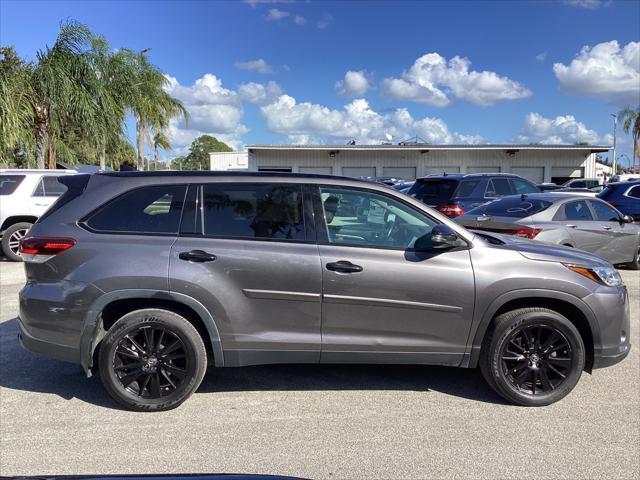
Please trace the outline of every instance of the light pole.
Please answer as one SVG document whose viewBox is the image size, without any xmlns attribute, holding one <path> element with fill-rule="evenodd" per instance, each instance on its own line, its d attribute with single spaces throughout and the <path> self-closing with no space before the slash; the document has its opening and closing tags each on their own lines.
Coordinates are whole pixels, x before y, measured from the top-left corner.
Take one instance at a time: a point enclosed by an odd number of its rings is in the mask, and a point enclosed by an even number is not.
<svg viewBox="0 0 640 480">
<path fill-rule="evenodd" d="M 610 114 L 613 118 L 614 122 L 614 126 L 613 147 L 613 175 L 617 174 L 616 150 L 616 143 L 617 121 L 617 115 L 615 114 Z"/>
</svg>

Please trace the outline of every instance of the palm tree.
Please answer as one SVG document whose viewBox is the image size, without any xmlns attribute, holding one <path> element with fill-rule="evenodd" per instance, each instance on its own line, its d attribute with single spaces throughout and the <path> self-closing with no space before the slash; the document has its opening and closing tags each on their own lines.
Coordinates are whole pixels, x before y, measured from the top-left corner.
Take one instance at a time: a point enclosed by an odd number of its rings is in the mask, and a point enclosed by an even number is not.
<svg viewBox="0 0 640 480">
<path fill-rule="evenodd" d="M 153 140 L 154 156 L 154 162 L 156 170 L 159 159 L 158 156 L 158 149 L 161 148 L 165 150 L 172 148 L 168 139 L 162 131 L 158 131 L 154 136 Z"/>
<path fill-rule="evenodd" d="M 639 146 L 640 142 L 640 106 L 633 110 L 632 108 L 628 107 L 621 111 L 618 116 L 623 126 L 623 130 L 627 135 L 631 131 L 633 142 L 633 164 L 632 171 L 635 171 L 636 158 L 640 156 Z M 640 164 L 640 157 L 639 162 Z"/>
</svg>

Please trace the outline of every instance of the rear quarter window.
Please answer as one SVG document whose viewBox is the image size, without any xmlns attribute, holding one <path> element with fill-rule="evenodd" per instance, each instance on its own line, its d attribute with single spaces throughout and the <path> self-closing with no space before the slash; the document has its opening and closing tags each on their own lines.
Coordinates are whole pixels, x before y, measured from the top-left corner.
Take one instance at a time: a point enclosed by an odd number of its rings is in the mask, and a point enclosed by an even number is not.
<svg viewBox="0 0 640 480">
<path fill-rule="evenodd" d="M 177 234 L 186 192 L 186 185 L 167 185 L 165 186 L 151 186 L 139 188 L 123 194 L 110 201 L 87 218 L 84 223 L 91 230 L 106 233 Z"/>
<path fill-rule="evenodd" d="M 9 195 L 13 194 L 24 179 L 26 175 L 0 175 L 0 195 Z"/>
<path fill-rule="evenodd" d="M 516 197 L 506 197 L 501 199 L 495 200 L 476 208 L 466 212 L 471 215 L 481 215 L 520 218 L 524 218 L 544 211 L 552 205 L 551 201 L 529 198 L 522 199 L 519 195 Z"/>
</svg>

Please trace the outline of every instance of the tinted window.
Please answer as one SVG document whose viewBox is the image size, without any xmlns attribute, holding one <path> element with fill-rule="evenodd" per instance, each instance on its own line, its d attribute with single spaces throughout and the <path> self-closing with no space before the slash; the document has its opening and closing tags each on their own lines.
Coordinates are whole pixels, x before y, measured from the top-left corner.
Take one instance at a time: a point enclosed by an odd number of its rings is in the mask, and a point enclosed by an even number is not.
<svg viewBox="0 0 640 480">
<path fill-rule="evenodd" d="M 323 187 L 321 191 L 325 223 L 329 243 L 359 246 L 404 249 L 412 248 L 420 237 L 421 249 L 428 249 L 431 231 L 436 224 L 433 220 L 399 201 L 381 194 L 358 190 Z"/>
<path fill-rule="evenodd" d="M 538 188 L 526 181 L 521 179 L 513 178 L 511 181 L 515 190 L 515 193 L 520 194 L 524 194 L 540 192 Z"/>
<path fill-rule="evenodd" d="M 630 189 L 627 194 L 628 196 L 636 198 L 640 198 L 640 185 L 639 185 Z"/>
<path fill-rule="evenodd" d="M 420 200 L 427 200 L 431 198 L 446 199 L 451 198 L 458 185 L 458 181 L 456 180 L 432 179 L 434 180 L 420 180 L 416 181 L 413 187 L 409 190 L 408 194 Z"/>
<path fill-rule="evenodd" d="M 478 180 L 474 180 L 472 181 L 468 180 L 466 181 L 462 181 L 455 195 L 462 198 L 469 197 L 473 192 L 477 186 L 481 182 Z"/>
<path fill-rule="evenodd" d="M 58 182 L 58 176 L 48 175 L 50 176 L 43 176 L 39 182 L 32 196 L 38 196 L 57 197 L 62 195 L 66 191 L 67 187 L 64 185 Z"/>
<path fill-rule="evenodd" d="M 472 215 L 478 215 L 499 216 L 521 218 L 527 217 L 543 211 L 553 204 L 549 201 L 530 198 L 523 199 L 519 197 L 508 197 L 493 201 L 466 212 Z"/>
<path fill-rule="evenodd" d="M 596 219 L 599 221 L 614 221 L 619 222 L 620 218 L 619 214 L 612 208 L 606 204 L 600 201 L 592 201 L 591 204 L 595 213 Z"/>
<path fill-rule="evenodd" d="M 302 205 L 302 191 L 300 185 L 238 184 L 211 184 L 203 186 L 203 201 L 204 231 L 206 235 L 230 237 L 290 240 L 304 240 L 305 236 Z"/>
<path fill-rule="evenodd" d="M 485 194 L 485 197 L 493 198 L 502 196 L 511 195 L 512 193 L 510 185 L 509 180 L 505 178 L 495 178 L 490 180 L 489 180 Z"/>
<path fill-rule="evenodd" d="M 585 188 L 586 186 L 586 182 L 584 181 L 574 181 L 569 183 L 569 186 L 573 188 Z"/>
<path fill-rule="evenodd" d="M 177 233 L 186 190 L 185 186 L 168 185 L 145 187 L 128 192 L 116 198 L 101 208 L 87 220 L 87 225 L 96 230 L 108 232 L 164 233 Z"/>
<path fill-rule="evenodd" d="M 21 183 L 25 177 L 24 175 L 0 175 L 0 195 L 9 195 L 13 193 Z"/>
<path fill-rule="evenodd" d="M 588 207 L 586 201 L 576 201 L 565 204 L 564 209 L 564 217 L 566 220 L 585 221 L 594 220 Z"/>
</svg>

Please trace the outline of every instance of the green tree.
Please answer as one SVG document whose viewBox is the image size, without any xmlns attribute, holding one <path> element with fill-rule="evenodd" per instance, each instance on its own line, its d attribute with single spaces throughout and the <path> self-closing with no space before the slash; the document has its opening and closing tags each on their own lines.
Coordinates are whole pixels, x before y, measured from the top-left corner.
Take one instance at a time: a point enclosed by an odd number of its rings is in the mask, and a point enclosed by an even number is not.
<svg viewBox="0 0 640 480">
<path fill-rule="evenodd" d="M 633 164 L 632 168 L 635 169 L 636 159 L 637 157 L 640 164 L 640 153 L 639 149 L 640 143 L 640 105 L 634 110 L 628 106 L 618 114 L 619 121 L 622 123 L 624 132 L 628 134 L 631 132 L 633 143 Z"/>
<path fill-rule="evenodd" d="M 170 142 L 166 136 L 161 130 L 155 134 L 153 139 L 154 159 L 154 163 L 156 170 L 159 162 L 159 157 L 158 152 L 159 148 L 166 150 L 171 148 Z"/>
<path fill-rule="evenodd" d="M 210 157 L 209 153 L 214 152 L 230 152 L 234 150 L 223 142 L 212 136 L 208 135 L 202 135 L 194 140 L 190 146 L 189 153 L 186 158 L 186 163 L 187 167 L 183 167 L 183 169 L 196 170 L 209 169 L 210 161 Z"/>
<path fill-rule="evenodd" d="M 174 158 L 173 158 L 170 163 L 170 168 L 173 170 L 177 170 L 188 169 L 182 167 L 186 165 L 186 156 L 179 156 Z"/>
</svg>

